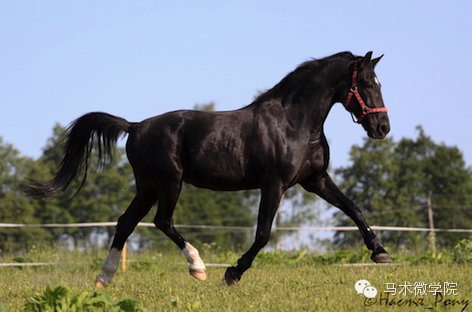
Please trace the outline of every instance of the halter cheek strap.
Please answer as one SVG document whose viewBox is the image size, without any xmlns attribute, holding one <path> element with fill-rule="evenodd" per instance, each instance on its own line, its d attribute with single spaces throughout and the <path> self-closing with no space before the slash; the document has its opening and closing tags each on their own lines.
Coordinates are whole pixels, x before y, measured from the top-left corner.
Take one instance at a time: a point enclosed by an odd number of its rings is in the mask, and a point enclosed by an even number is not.
<svg viewBox="0 0 472 312">
<path fill-rule="evenodd" d="M 358 71 L 358 63 L 362 60 L 357 60 L 354 64 L 351 87 L 344 104 L 345 109 L 348 110 L 351 114 L 353 121 L 360 124 L 366 115 L 372 113 L 385 112 L 389 111 L 385 107 L 377 108 L 371 108 L 366 105 L 362 99 L 360 94 L 358 91 L 357 82 L 356 82 Z M 348 107 L 348 106 L 353 95 L 356 97 L 357 101 L 361 107 L 361 113 L 356 122 L 353 112 L 349 111 Z"/>
</svg>

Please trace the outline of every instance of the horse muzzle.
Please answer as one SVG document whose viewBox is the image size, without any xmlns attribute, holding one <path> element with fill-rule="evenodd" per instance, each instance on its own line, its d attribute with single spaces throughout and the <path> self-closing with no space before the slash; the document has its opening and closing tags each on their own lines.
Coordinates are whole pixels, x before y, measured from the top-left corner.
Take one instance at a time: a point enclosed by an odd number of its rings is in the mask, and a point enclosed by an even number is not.
<svg viewBox="0 0 472 312">
<path fill-rule="evenodd" d="M 370 122 L 368 122 L 362 123 L 369 137 L 375 139 L 382 139 L 386 137 L 386 136 L 390 131 L 390 125 L 388 117 L 386 114 L 382 114 L 383 116 L 379 118 L 370 118 Z M 371 119 L 376 119 L 375 121 Z M 369 116 L 370 117 L 374 115 Z"/>
</svg>

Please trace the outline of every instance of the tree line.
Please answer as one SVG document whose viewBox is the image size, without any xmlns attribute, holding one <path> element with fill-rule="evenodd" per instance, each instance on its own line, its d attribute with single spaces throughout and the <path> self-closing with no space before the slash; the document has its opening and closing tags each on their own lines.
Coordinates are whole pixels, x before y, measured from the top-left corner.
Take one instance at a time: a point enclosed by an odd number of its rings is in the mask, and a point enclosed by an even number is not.
<svg viewBox="0 0 472 312">
<path fill-rule="evenodd" d="M 341 181 L 340 188 L 361 207 L 370 225 L 428 228 L 432 221 L 438 229 L 472 229 L 472 170 L 467 166 L 458 147 L 435 143 L 424 131 L 422 127 L 418 126 L 416 139 L 403 138 L 396 143 L 391 137 L 380 141 L 365 139 L 362 146 L 353 146 L 350 151 L 351 165 L 334 170 Z M 382 231 L 380 238 L 384 245 L 414 249 L 423 249 L 432 247 L 428 232 L 414 232 Z M 435 237 L 438 246 L 447 247 L 454 246 L 460 239 L 472 237 L 470 233 L 436 232 Z M 356 232 L 336 232 L 334 241 L 335 245 L 342 246 L 356 245 L 360 242 Z M 338 225 L 350 225 L 353 223 L 343 214 L 338 212 L 334 214 Z M 428 218 L 428 206 L 433 212 L 431 221 Z"/>
<path fill-rule="evenodd" d="M 427 202 L 428 197 L 432 200 L 435 228 L 472 228 L 472 171 L 466 165 L 459 148 L 436 143 L 418 126 L 418 136 L 414 139 L 404 138 L 396 142 L 392 137 L 380 141 L 365 139 L 362 146 L 352 146 L 350 153 L 350 162 L 348 166 L 331 170 L 345 193 L 359 205 L 370 225 L 386 225 L 412 227 L 428 227 Z M 128 206 L 135 194 L 134 177 L 123 148 L 118 147 L 112 160 L 108 160 L 104 168 L 98 168 L 93 155 L 88 165 L 97 174 L 90 174 L 80 192 L 76 194 L 82 183 L 81 177 L 72 183 L 64 195 L 55 200 L 33 200 L 25 196 L 21 186 L 29 179 L 49 180 L 54 176 L 63 157 L 63 136 L 66 129 L 58 123 L 53 129 L 53 135 L 47 141 L 40 158 L 34 159 L 24 156 L 12 145 L 7 143 L 0 137 L 0 223 L 44 224 L 49 223 L 115 222 Z M 258 191 L 218 192 L 198 188 L 184 184 L 174 215 L 175 224 L 235 226 L 252 227 L 256 223 L 259 195 Z M 30 227 L 16 228 L 0 227 L 0 251 L 27 249 L 30 245 L 67 242 L 77 248 L 94 246 L 99 238 L 107 244 L 113 238 L 114 227 L 73 228 L 52 228 Z M 297 187 L 289 190 L 285 196 L 286 204 L 275 219 L 276 226 L 309 226 L 312 221 L 318 219 L 319 211 L 315 206 L 316 197 Z M 245 249 L 252 241 L 253 231 L 193 229 L 179 229 L 185 237 L 197 244 L 208 243 L 235 249 Z M 383 244 L 388 246 L 414 248 L 427 248 L 427 233 L 383 231 L 380 236 Z M 156 246 L 171 246 L 171 241 L 154 228 L 138 227 L 131 238 L 136 248 L 144 249 Z M 337 232 L 332 243 L 336 246 L 350 246 L 363 244 L 359 232 Z M 436 241 L 439 246 L 452 246 L 460 239 L 470 235 L 455 233 L 437 233 Z M 354 225 L 341 211 L 335 213 L 336 225 Z M 292 233 L 278 231 L 272 236 L 272 242 Z M 152 222 L 156 207 L 142 221 Z M 197 108 L 209 110 L 214 109 L 211 103 Z"/>
</svg>

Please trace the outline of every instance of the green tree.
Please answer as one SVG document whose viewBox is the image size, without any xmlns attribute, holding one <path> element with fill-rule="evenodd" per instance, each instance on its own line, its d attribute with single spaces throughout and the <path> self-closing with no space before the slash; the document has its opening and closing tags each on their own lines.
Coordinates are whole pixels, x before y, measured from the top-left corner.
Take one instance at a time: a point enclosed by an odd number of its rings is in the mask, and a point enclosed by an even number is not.
<svg viewBox="0 0 472 312">
<path fill-rule="evenodd" d="M 380 141 L 365 139 L 363 146 L 353 146 L 350 152 L 352 165 L 338 169 L 335 173 L 343 179 L 340 187 L 345 191 L 346 195 L 355 201 L 364 213 L 369 224 L 374 225 L 413 227 L 428 227 L 427 198 L 432 193 L 435 228 L 472 228 L 472 170 L 466 167 L 461 153 L 457 147 L 449 147 L 443 144 L 437 144 L 418 127 L 418 136 L 415 140 L 405 138 L 396 143 L 391 138 Z M 388 231 L 381 231 L 379 236 L 384 245 L 397 246 L 405 246 L 411 248 L 423 248 L 427 246 L 427 233 Z M 361 243 L 359 233 L 339 231 L 335 235 L 335 244 L 344 246 Z M 441 233 L 436 234 L 438 243 L 443 246 L 452 246 L 460 239 L 469 235 L 454 233 Z M 340 225 L 352 225 L 352 221 L 338 211 L 335 215 Z"/>
<path fill-rule="evenodd" d="M 21 186 L 24 181 L 25 172 L 33 165 L 32 160 L 26 157 L 21 157 L 19 151 L 9 144 L 4 143 L 0 136 L 0 157 L 2 160 L 0 163 L 0 219 L 2 223 L 15 223 L 34 224 L 39 222 L 35 215 L 35 207 L 33 203 L 25 197 L 22 191 Z M 23 249 L 38 242 L 47 238 L 47 233 L 42 229 L 37 227 L 15 228 L 0 227 L 0 250 L 10 250 Z"/>
</svg>

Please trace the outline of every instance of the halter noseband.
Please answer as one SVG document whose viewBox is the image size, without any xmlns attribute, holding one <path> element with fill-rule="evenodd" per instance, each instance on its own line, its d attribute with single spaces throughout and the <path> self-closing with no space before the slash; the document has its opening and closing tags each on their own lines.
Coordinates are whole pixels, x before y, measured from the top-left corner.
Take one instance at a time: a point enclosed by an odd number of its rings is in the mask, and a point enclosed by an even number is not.
<svg viewBox="0 0 472 312">
<path fill-rule="evenodd" d="M 358 63 L 362 60 L 357 60 L 354 64 L 351 87 L 344 104 L 345 109 L 350 112 L 352 117 L 353 121 L 360 124 L 366 115 L 372 113 L 385 112 L 389 111 L 385 107 L 379 108 L 371 108 L 366 105 L 362 99 L 358 90 L 356 81 L 358 70 L 357 71 Z M 355 95 L 358 102 L 361 107 L 361 115 L 359 116 L 357 121 L 355 121 L 353 112 L 349 111 L 348 106 L 353 95 Z"/>
</svg>

